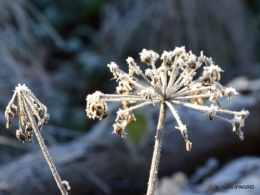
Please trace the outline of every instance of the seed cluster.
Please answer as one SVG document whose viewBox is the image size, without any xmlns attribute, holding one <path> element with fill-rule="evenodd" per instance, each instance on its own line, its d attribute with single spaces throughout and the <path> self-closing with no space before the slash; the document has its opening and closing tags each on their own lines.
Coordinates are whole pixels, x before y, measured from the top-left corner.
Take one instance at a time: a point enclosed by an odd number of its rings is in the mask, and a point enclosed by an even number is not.
<svg viewBox="0 0 260 195">
<path fill-rule="evenodd" d="M 7 119 L 6 127 L 8 130 L 11 126 L 11 120 L 16 114 L 18 115 L 19 123 L 19 128 L 16 132 L 16 136 L 18 140 L 24 143 L 27 142 L 32 143 L 33 132 L 33 128 L 38 127 L 40 131 L 44 125 L 46 125 L 49 119 L 49 114 L 47 113 L 47 109 L 34 95 L 25 85 L 22 85 L 18 84 L 18 85 L 15 89 L 14 95 L 13 96 L 6 108 L 5 115 Z M 17 105 L 15 105 L 15 99 L 17 103 Z M 23 129 L 22 127 L 24 127 L 24 131 Z"/>
<path fill-rule="evenodd" d="M 223 120 L 232 124 L 233 131 L 237 133 L 242 141 L 243 139 L 243 133 L 241 129 L 244 125 L 244 119 L 248 116 L 249 112 L 245 110 L 239 112 L 222 109 L 218 99 L 220 97 L 226 96 L 229 101 L 231 101 L 232 96 L 238 94 L 235 89 L 222 86 L 219 82 L 223 71 L 219 66 L 214 64 L 211 58 L 204 56 L 202 51 L 198 57 L 191 52 L 186 52 L 185 47 L 177 47 L 172 51 L 164 51 L 160 59 L 163 61 L 157 69 L 155 63 L 159 57 L 155 51 L 143 49 L 140 55 L 141 61 L 151 67 L 145 70 L 144 74 L 131 56 L 126 59 L 129 66 L 128 74 L 120 70 L 117 64 L 113 62 L 107 65 L 118 83 L 116 90 L 118 94 L 113 95 L 109 94 L 104 94 L 98 91 L 91 95 L 87 95 L 87 106 L 86 108 L 87 116 L 93 119 L 97 118 L 101 120 L 107 116 L 107 102 L 119 101 L 123 103 L 123 108 L 118 111 L 114 126 L 114 132 L 124 138 L 126 134 L 124 130 L 127 124 L 136 120 L 131 110 L 150 104 L 161 103 L 165 103 L 172 113 L 179 125 L 174 128 L 179 129 L 186 143 L 186 149 L 190 151 L 192 143 L 188 139 L 188 132 L 186 127 L 181 120 L 174 105 L 182 106 L 202 113 L 208 116 L 210 120 L 216 118 Z M 194 78 L 197 70 L 203 66 L 202 76 Z M 222 115 L 233 115 L 233 118 L 227 118 Z M 207 106 L 208 101 L 211 105 Z"/>
</svg>

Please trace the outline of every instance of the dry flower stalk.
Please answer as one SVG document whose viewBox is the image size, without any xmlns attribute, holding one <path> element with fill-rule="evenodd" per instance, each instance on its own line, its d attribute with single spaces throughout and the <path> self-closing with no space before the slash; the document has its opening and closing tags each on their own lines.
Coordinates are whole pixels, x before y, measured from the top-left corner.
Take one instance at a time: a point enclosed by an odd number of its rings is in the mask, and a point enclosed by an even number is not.
<svg viewBox="0 0 260 195">
<path fill-rule="evenodd" d="M 168 107 L 172 113 L 178 124 L 175 128 L 180 130 L 186 144 L 186 148 L 189 152 L 193 144 L 188 140 L 188 130 L 181 120 L 174 105 L 179 105 L 202 113 L 208 116 L 210 120 L 216 118 L 230 123 L 233 127 L 233 131 L 237 133 L 240 139 L 244 139 L 243 133 L 241 129 L 244 125 L 244 119 L 248 116 L 249 112 L 245 110 L 239 112 L 222 109 L 218 99 L 220 97 L 226 96 L 230 102 L 233 94 L 239 94 L 232 88 L 226 88 L 219 83 L 223 70 L 218 66 L 214 64 L 211 58 L 204 56 L 202 51 L 199 57 L 195 56 L 192 52 L 186 52 L 185 47 L 177 47 L 172 51 L 165 51 L 161 56 L 162 63 L 160 67 L 156 69 L 155 62 L 160 56 L 152 50 L 143 49 L 140 55 L 141 61 L 151 67 L 147 69 L 144 74 L 131 56 L 126 60 L 129 66 L 129 72 L 127 73 L 119 69 L 118 65 L 113 62 L 107 65 L 118 83 L 117 95 L 104 94 L 98 91 L 91 95 L 87 95 L 87 103 L 86 110 L 87 116 L 93 119 L 104 119 L 107 115 L 107 102 L 120 101 L 123 105 L 123 109 L 119 109 L 117 113 L 117 117 L 115 121 L 113 133 L 119 134 L 123 138 L 125 138 L 125 126 L 131 122 L 136 120 L 132 111 L 140 107 L 151 104 L 160 103 L 161 107 L 160 111 L 154 150 L 148 185 L 147 195 L 154 195 L 154 188 L 157 177 L 158 168 L 162 143 L 163 128 L 166 109 Z M 202 75 L 195 80 L 196 71 L 204 64 Z M 143 78 L 144 82 L 139 82 L 135 75 Z M 207 102 L 212 102 L 211 106 L 202 105 Z M 233 115 L 233 118 L 225 118 L 224 115 Z"/>
<path fill-rule="evenodd" d="M 19 128 L 16 132 L 16 136 L 18 140 L 24 143 L 27 142 L 32 143 L 32 137 L 34 132 L 38 141 L 45 158 L 50 168 L 56 182 L 62 194 L 62 195 L 66 195 L 68 194 L 65 188 L 70 189 L 69 185 L 67 181 L 62 181 L 57 171 L 55 166 L 49 153 L 42 137 L 40 131 L 44 125 L 46 125 L 49 119 L 49 115 L 47 112 L 47 107 L 40 102 L 30 90 L 24 85 L 17 84 L 19 85 L 15 89 L 14 94 L 12 98 L 6 108 L 5 115 L 7 119 L 6 127 L 8 130 L 11 126 L 11 120 L 16 113 L 18 116 L 19 124 Z M 15 99 L 17 99 L 17 105 L 15 105 Z"/>
</svg>

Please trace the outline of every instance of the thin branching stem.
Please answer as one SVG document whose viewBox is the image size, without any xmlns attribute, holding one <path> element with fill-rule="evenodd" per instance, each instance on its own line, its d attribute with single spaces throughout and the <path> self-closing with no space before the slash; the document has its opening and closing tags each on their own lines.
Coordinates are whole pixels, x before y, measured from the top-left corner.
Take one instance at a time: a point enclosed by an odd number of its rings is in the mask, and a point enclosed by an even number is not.
<svg viewBox="0 0 260 195">
<path fill-rule="evenodd" d="M 154 193 L 155 185 L 156 183 L 158 170 L 160 157 L 161 149 L 162 145 L 163 131 L 164 124 L 166 112 L 166 104 L 163 102 L 162 101 L 159 116 L 159 118 L 157 128 L 157 133 L 156 133 L 154 149 L 150 173 L 148 184 L 147 195 L 153 195 Z"/>
<path fill-rule="evenodd" d="M 208 112 L 210 109 L 210 107 L 201 105 L 196 105 L 186 102 L 182 102 L 175 100 L 171 100 L 172 103 L 175 104 L 185 107 L 195 110 L 200 112 L 200 111 L 204 113 L 204 112 Z M 226 114 L 235 115 L 239 115 L 243 114 L 241 112 L 231 111 L 224 109 L 226 110 L 222 109 L 216 109 L 215 112 L 217 113 Z"/>
<path fill-rule="evenodd" d="M 133 110 L 144 106 L 147 105 L 159 102 L 160 101 L 153 101 L 155 102 L 150 101 L 148 102 L 144 102 L 137 105 L 136 105 L 124 110 L 124 112 L 128 112 Z"/>
<path fill-rule="evenodd" d="M 175 97 L 186 95 L 190 93 L 197 92 L 197 91 L 210 90 L 211 88 L 211 86 L 206 86 L 208 87 L 202 87 L 195 89 L 191 89 L 188 87 L 183 88 L 183 89 L 178 91 L 178 92 L 175 93 L 171 96 L 172 98 Z"/>
<path fill-rule="evenodd" d="M 27 101 L 25 99 L 24 104 L 25 102 L 25 108 L 28 114 L 28 116 L 35 134 L 40 146 L 44 156 L 51 170 L 53 176 L 62 194 L 63 195 L 68 195 L 68 194 L 65 188 L 62 183 L 62 181 L 58 173 L 50 155 L 45 144 L 43 139 L 41 135 L 38 127 L 35 122 L 32 115 L 29 113 L 32 113 L 32 110 L 30 110 L 29 106 Z"/>
<path fill-rule="evenodd" d="M 213 94 L 208 93 L 208 94 L 195 95 L 191 96 L 186 96 L 171 98 L 170 96 L 170 99 L 179 100 L 184 100 L 196 98 L 207 98 L 211 96 Z"/>
</svg>

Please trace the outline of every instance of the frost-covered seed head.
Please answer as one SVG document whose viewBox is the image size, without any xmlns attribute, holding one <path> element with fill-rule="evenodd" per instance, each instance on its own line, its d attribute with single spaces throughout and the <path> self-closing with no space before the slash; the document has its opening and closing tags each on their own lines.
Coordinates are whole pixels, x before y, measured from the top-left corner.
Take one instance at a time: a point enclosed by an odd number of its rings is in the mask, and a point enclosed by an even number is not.
<svg viewBox="0 0 260 195">
<path fill-rule="evenodd" d="M 161 57 L 161 58 L 163 61 L 163 65 L 168 68 L 170 68 L 172 65 L 172 61 L 171 60 L 173 56 L 173 52 L 170 52 L 164 51 Z"/>
<path fill-rule="evenodd" d="M 125 138 L 125 134 L 126 134 L 124 131 L 124 130 L 123 126 L 117 123 L 116 123 L 113 125 L 114 129 L 113 133 L 120 135 L 121 138 Z"/>
<path fill-rule="evenodd" d="M 93 119 L 97 118 L 97 119 L 101 120 L 105 118 L 106 118 L 107 114 L 107 103 L 100 98 L 100 97 L 104 94 L 99 91 L 96 91 L 94 94 L 90 95 L 88 95 L 86 101 L 87 99 L 87 103 L 86 110 L 87 116 Z"/>
<path fill-rule="evenodd" d="M 113 125 L 115 133 L 119 134 L 121 137 L 125 137 L 124 128 L 131 122 L 136 120 L 133 114 L 133 110 L 149 104 L 165 103 L 172 113 L 176 120 L 178 125 L 177 129 L 179 129 L 186 143 L 186 149 L 190 151 L 192 144 L 188 139 L 188 131 L 186 127 L 182 122 L 174 106 L 178 105 L 201 112 L 211 120 L 215 118 L 221 119 L 228 122 L 233 125 L 233 129 L 242 140 L 243 138 L 243 133 L 241 129 L 244 125 L 244 119 L 248 116 L 249 112 L 245 110 L 238 112 L 222 109 L 218 99 L 226 95 L 230 102 L 232 96 L 238 93 L 232 88 L 226 88 L 219 83 L 221 78 L 221 73 L 224 72 L 218 65 L 215 65 L 211 58 L 207 57 L 201 52 L 199 58 L 191 52 L 186 52 L 185 47 L 177 47 L 172 51 L 164 51 L 160 58 L 162 61 L 161 66 L 155 67 L 155 61 L 160 57 L 157 53 L 151 50 L 143 49 L 140 55 L 141 61 L 151 66 L 151 69 L 145 69 L 145 75 L 132 57 L 128 57 L 126 61 L 129 66 L 128 74 L 123 71 L 113 62 L 108 65 L 109 69 L 117 80 L 118 84 L 117 91 L 118 95 L 104 94 L 97 92 L 87 96 L 87 106 L 86 110 L 88 117 L 101 119 L 105 118 L 106 114 L 107 106 L 106 102 L 110 102 L 115 101 L 122 102 L 123 106 L 117 113 L 116 123 Z M 203 66 L 202 76 L 195 77 L 197 70 Z M 233 119 L 227 118 L 226 115 L 234 115 Z"/>
<path fill-rule="evenodd" d="M 151 50 L 149 50 L 143 49 L 141 53 L 139 53 L 140 57 L 142 62 L 148 64 L 146 65 L 150 65 L 154 64 L 154 63 L 159 57 L 159 55 L 155 52 Z"/>
<path fill-rule="evenodd" d="M 24 85 L 18 84 L 18 85 L 15 89 L 14 94 L 12 98 L 6 108 L 5 115 L 7 119 L 6 128 L 10 128 L 11 126 L 11 120 L 16 114 L 18 115 L 19 123 L 19 128 L 16 132 L 16 137 L 17 137 L 19 141 L 32 143 L 32 138 L 33 136 L 32 131 L 33 129 L 32 124 L 38 125 L 38 128 L 41 129 L 43 125 L 47 124 L 49 117 L 46 106 L 41 103 L 35 96 L 31 91 L 31 90 Z M 24 127 L 25 125 L 24 130 L 23 129 L 23 125 Z M 15 102 L 17 103 L 15 106 Z"/>
</svg>

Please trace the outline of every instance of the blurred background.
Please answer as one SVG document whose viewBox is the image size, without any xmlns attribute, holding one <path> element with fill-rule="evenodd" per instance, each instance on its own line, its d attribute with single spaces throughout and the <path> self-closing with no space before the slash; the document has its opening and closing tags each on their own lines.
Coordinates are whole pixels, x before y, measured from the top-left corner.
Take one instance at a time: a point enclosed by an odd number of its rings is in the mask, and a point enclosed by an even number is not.
<svg viewBox="0 0 260 195">
<path fill-rule="evenodd" d="M 48 147 L 62 149 L 75 142 L 80 143 L 81 138 L 87 135 L 90 130 L 97 127 L 94 121 L 87 118 L 85 113 L 86 95 L 98 90 L 107 93 L 115 93 L 116 82 L 109 80 L 113 77 L 106 65 L 112 61 L 116 62 L 123 70 L 127 70 L 126 58 L 131 55 L 140 65 L 139 54 L 143 48 L 151 49 L 160 54 L 164 51 L 172 50 L 176 47 L 185 46 L 187 51 L 191 50 L 195 55 L 199 55 L 201 50 L 225 71 L 222 75 L 221 83 L 225 85 L 234 78 L 244 76 L 251 80 L 257 80 L 260 76 L 260 1 L 248 0 L 191 1 L 185 0 L 141 0 L 137 1 L 129 0 L 21 0 L 0 0 L 0 114 L 0 166 L 7 167 L 11 162 L 15 167 L 15 162 L 27 155 L 37 153 L 39 147 L 36 139 L 32 145 L 19 143 L 15 136 L 15 122 L 11 130 L 6 130 L 4 113 L 5 108 L 12 96 L 13 90 L 18 83 L 25 84 L 30 88 L 39 100 L 47 106 L 51 117 L 49 123 L 42 132 Z M 94 186 L 106 186 L 98 190 L 78 190 L 69 194 L 127 194 L 128 188 L 134 189 L 130 194 L 145 194 L 147 180 L 139 183 L 133 178 L 117 192 L 115 184 L 117 180 L 113 180 L 114 184 L 92 172 L 85 170 L 85 174 L 91 174 L 101 183 L 107 181 L 104 185 L 94 181 Z M 132 155 L 138 155 L 138 142 L 146 133 L 130 133 L 126 146 Z M 177 171 L 181 171 L 190 176 L 196 172 L 196 167 L 204 164 L 212 154 L 208 154 L 196 165 L 178 170 L 164 168 L 164 175 L 171 175 Z M 129 128 L 153 129 L 148 120 L 158 120 L 146 115 L 145 109 L 137 114 L 141 122 Z M 233 157 L 221 156 L 215 156 L 222 166 L 231 159 L 249 154 L 259 156 L 257 151 L 248 152 L 248 150 L 237 154 Z M 106 131 L 112 133 L 113 118 L 111 122 L 107 122 Z M 42 187 L 40 191 L 44 194 L 58 194 Z M 3 190 L 4 188 L 0 181 L 0 194 L 9 194 Z M 134 143 L 136 149 L 132 153 L 130 149 Z M 35 185 L 27 181 L 28 186 Z M 66 155 L 73 155 L 74 150 Z M 5 172 L 0 168 L 0 174 Z M 151 167 L 148 162 L 147 170 Z M 58 171 L 63 167 L 57 166 Z M 83 183 L 76 187 L 81 188 Z M 119 179 L 118 175 L 113 179 Z M 65 179 L 70 181 L 70 177 Z M 85 182 L 89 182 L 89 177 Z M 16 116 L 13 121 L 17 120 Z"/>
</svg>

